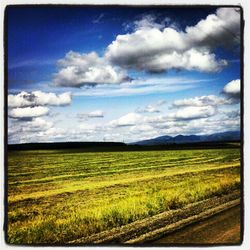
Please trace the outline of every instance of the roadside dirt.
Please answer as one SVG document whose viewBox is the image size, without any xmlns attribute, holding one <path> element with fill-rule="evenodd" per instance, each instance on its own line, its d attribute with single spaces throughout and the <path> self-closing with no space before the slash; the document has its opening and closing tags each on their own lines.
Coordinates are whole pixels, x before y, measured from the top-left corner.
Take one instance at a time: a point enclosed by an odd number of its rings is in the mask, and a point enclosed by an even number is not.
<svg viewBox="0 0 250 250">
<path fill-rule="evenodd" d="M 176 232 L 170 234 L 156 241 L 152 242 L 152 244 L 211 244 L 215 243 L 216 244 L 240 244 L 240 205 L 232 208 L 211 217 L 207 219 L 191 225 L 184 228 Z"/>
</svg>

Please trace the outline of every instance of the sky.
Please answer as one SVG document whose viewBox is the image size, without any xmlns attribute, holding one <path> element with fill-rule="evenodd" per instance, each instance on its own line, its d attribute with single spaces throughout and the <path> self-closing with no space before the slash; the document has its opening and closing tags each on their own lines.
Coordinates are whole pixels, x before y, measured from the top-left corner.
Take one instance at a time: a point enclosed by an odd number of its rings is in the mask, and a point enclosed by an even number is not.
<svg viewBox="0 0 250 250">
<path fill-rule="evenodd" d="M 8 98 L 8 143 L 76 141 L 122 141 L 127 143 L 167 135 L 173 136 L 181 134 L 186 135 L 194 134 L 199 135 L 228 131 L 240 130 L 240 44 L 241 34 L 240 9 L 234 8 L 203 7 L 173 8 L 89 6 L 75 7 L 12 7 L 7 8 Z"/>
</svg>

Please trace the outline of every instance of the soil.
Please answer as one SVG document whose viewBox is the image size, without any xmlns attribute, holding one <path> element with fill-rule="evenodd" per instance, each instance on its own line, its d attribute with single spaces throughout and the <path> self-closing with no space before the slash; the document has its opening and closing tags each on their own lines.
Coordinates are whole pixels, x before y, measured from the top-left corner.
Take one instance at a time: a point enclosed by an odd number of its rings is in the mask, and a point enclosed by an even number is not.
<svg viewBox="0 0 250 250">
<path fill-rule="evenodd" d="M 155 244 L 217 244 L 240 244 L 241 240 L 240 233 L 240 222 L 241 218 L 240 213 L 240 205 L 232 208 L 211 217 L 205 220 L 195 223 L 180 230 L 170 234 L 152 243 Z"/>
</svg>

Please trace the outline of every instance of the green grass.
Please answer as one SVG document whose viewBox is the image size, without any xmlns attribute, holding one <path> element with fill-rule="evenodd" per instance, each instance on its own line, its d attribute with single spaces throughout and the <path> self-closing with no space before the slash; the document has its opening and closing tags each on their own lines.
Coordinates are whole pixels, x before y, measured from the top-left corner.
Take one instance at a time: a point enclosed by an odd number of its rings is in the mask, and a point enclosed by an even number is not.
<svg viewBox="0 0 250 250">
<path fill-rule="evenodd" d="M 145 218 L 168 210 L 181 208 L 190 203 L 206 199 L 211 197 L 224 195 L 240 188 L 240 148 L 226 149 L 180 150 L 163 151 L 84 153 L 64 150 L 36 151 L 13 151 L 8 154 L 8 242 L 16 244 L 45 243 L 62 243 L 105 230 L 130 223 L 136 220 Z"/>
</svg>

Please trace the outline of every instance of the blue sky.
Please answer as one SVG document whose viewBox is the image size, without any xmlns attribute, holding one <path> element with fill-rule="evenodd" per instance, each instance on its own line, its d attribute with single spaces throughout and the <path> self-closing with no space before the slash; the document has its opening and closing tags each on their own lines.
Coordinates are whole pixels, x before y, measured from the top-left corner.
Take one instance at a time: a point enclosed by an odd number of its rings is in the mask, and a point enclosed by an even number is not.
<svg viewBox="0 0 250 250">
<path fill-rule="evenodd" d="M 130 142 L 162 135 L 193 134 L 205 134 L 223 131 L 240 130 L 240 11 L 236 8 L 177 8 L 87 7 L 43 7 L 11 7 L 7 8 L 8 22 L 8 119 L 9 143 L 18 143 L 48 141 L 121 141 Z"/>
</svg>

